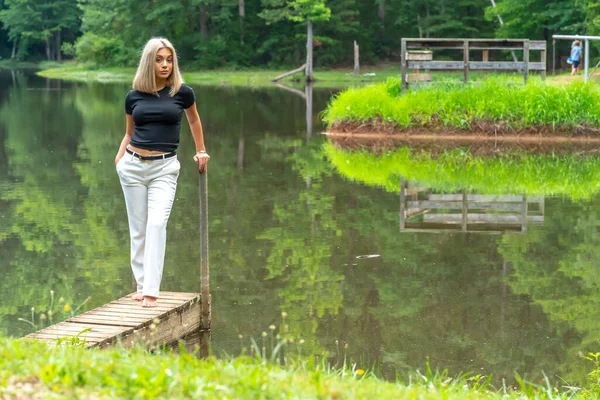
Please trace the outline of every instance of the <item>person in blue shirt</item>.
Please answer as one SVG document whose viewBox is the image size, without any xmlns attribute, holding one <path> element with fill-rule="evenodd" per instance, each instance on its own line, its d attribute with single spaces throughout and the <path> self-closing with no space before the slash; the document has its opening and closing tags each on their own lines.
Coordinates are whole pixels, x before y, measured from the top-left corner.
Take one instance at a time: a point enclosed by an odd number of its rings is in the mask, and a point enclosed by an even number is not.
<svg viewBox="0 0 600 400">
<path fill-rule="evenodd" d="M 571 53 L 570 57 L 572 61 L 572 69 L 571 76 L 573 76 L 580 71 L 582 54 L 581 41 L 577 40 L 572 43 Z"/>
</svg>

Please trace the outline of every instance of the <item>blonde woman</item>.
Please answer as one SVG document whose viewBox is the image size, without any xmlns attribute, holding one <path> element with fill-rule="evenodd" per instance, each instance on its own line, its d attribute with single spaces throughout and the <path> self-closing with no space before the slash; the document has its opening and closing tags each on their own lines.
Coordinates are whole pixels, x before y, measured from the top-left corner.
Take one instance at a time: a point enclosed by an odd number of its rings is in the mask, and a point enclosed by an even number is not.
<svg viewBox="0 0 600 400">
<path fill-rule="evenodd" d="M 209 157 L 205 149 L 202 126 L 196 107 L 194 91 L 182 81 L 175 49 L 166 38 L 151 38 L 144 47 L 133 85 L 125 100 L 126 132 L 121 142 L 115 161 L 116 168 L 125 198 L 130 234 L 131 266 L 137 285 L 137 291 L 131 298 L 141 302 L 142 307 L 156 307 L 163 270 L 166 244 L 166 227 L 174 199 L 180 167 L 176 152 L 179 142 L 181 119 L 185 112 L 195 144 L 196 152 L 193 158 L 201 173 L 206 170 Z"/>
</svg>

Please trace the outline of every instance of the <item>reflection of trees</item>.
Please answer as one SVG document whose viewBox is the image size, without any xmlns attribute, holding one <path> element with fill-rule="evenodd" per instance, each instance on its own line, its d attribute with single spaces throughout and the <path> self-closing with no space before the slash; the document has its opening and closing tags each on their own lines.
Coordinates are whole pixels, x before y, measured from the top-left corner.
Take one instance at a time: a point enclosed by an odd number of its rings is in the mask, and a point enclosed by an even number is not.
<svg viewBox="0 0 600 400">
<path fill-rule="evenodd" d="M 574 205 L 567 201 L 556 200 L 547 205 L 548 213 L 551 217 L 546 220 L 544 229 L 532 228 L 530 234 L 518 240 L 510 236 L 504 237 L 499 249 L 500 253 L 509 261 L 514 271 L 509 282 L 512 289 L 516 293 L 529 296 L 535 304 L 539 305 L 554 323 L 553 327 L 566 344 L 569 356 L 568 365 L 577 365 L 577 352 L 596 351 L 600 338 L 600 281 L 597 261 L 600 255 L 600 234 L 597 229 L 600 224 L 600 213 L 597 200 L 589 203 Z M 581 375 L 583 371 L 575 369 L 575 373 Z M 564 373 L 574 373 L 566 369 Z"/>
</svg>

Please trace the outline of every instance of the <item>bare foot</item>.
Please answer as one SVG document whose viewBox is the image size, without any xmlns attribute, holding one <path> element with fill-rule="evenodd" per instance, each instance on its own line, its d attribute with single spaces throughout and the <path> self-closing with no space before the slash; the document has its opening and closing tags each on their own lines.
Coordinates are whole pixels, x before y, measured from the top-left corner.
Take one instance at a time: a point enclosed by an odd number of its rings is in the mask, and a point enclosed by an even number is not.
<svg viewBox="0 0 600 400">
<path fill-rule="evenodd" d="M 141 301 L 145 298 L 144 297 L 141 293 L 136 293 L 131 296 L 132 301 L 133 300 L 137 301 Z"/>
<path fill-rule="evenodd" d="M 155 297 L 147 296 L 143 296 L 143 298 L 142 307 L 149 308 L 156 307 L 157 305 L 157 298 Z"/>
</svg>

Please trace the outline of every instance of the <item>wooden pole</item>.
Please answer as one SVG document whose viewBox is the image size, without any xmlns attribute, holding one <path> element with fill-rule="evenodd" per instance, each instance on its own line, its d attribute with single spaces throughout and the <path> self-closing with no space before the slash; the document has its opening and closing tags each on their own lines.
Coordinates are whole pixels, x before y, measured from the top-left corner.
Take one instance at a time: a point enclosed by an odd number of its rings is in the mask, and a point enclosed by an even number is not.
<svg viewBox="0 0 600 400">
<path fill-rule="evenodd" d="M 406 211 L 406 183 L 403 177 L 401 177 L 400 180 L 400 212 L 399 210 L 400 218 L 400 231 L 403 231 L 405 229 Z"/>
<path fill-rule="evenodd" d="M 552 62 L 552 75 L 556 75 L 556 52 L 555 47 L 556 41 L 557 40 L 553 39 L 553 43 Z"/>
<path fill-rule="evenodd" d="M 306 58 L 306 64 L 305 75 L 306 81 L 312 81 L 313 79 L 313 32 L 312 21 L 309 19 L 307 19 L 307 42 L 306 47 L 307 51 Z"/>
<path fill-rule="evenodd" d="M 547 54 L 546 50 L 542 50 L 541 53 L 541 61 L 543 64 L 544 68 L 541 73 L 542 81 L 543 79 L 545 82 L 546 77 L 547 61 Z"/>
<path fill-rule="evenodd" d="M 523 46 L 524 53 L 523 60 L 523 64 L 524 72 L 523 70 L 524 76 L 524 83 L 527 84 L 529 73 L 529 40 L 525 40 Z"/>
<path fill-rule="evenodd" d="M 211 308 L 209 284 L 209 264 L 208 241 L 208 193 L 207 172 L 199 173 L 199 179 L 200 235 L 200 275 L 201 283 L 200 332 L 201 337 L 210 332 L 211 326 Z M 200 354 L 204 357 L 208 356 L 208 344 L 206 340 L 201 340 Z"/>
<path fill-rule="evenodd" d="M 407 77 L 406 75 L 407 71 L 407 59 L 406 50 L 407 52 L 406 40 L 402 38 L 401 43 L 401 92 L 404 93 L 404 92 L 407 88 Z"/>
<path fill-rule="evenodd" d="M 463 53 L 464 59 L 464 83 L 468 83 L 469 60 L 469 44 L 468 40 L 465 40 L 464 43 Z"/>
<path fill-rule="evenodd" d="M 489 60 L 489 50 L 483 50 L 483 54 L 482 59 L 483 62 L 488 62 Z M 484 71 L 483 74 L 484 78 L 487 78 L 487 71 Z"/>
<path fill-rule="evenodd" d="M 360 67 L 359 66 L 359 47 L 356 41 L 354 41 L 354 75 L 359 75 L 359 71 Z"/>
</svg>

